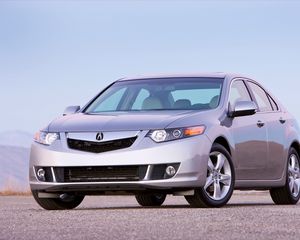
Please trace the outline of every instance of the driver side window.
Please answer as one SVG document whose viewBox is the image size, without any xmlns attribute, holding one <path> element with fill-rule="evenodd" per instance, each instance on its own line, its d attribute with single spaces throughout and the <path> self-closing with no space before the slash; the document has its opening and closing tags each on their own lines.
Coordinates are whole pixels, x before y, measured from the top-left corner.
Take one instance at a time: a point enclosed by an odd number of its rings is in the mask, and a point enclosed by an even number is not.
<svg viewBox="0 0 300 240">
<path fill-rule="evenodd" d="M 235 80 L 231 86 L 229 98 L 230 107 L 231 106 L 233 107 L 236 102 L 239 101 L 251 101 L 251 98 L 249 93 L 244 82 L 241 80 Z"/>
</svg>

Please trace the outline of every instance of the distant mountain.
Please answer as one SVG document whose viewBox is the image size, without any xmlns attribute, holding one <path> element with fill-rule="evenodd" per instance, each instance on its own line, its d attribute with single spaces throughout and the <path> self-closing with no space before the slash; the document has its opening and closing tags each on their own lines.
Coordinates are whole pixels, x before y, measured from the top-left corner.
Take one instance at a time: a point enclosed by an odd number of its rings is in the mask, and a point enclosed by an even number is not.
<svg viewBox="0 0 300 240">
<path fill-rule="evenodd" d="M 7 146 L 13 146 L 18 147 L 29 148 L 33 140 L 33 134 L 27 133 L 29 132 L 19 131 L 8 131 L 4 132 L 0 132 L 0 145 Z"/>
<path fill-rule="evenodd" d="M 21 191 L 25 191 L 29 189 L 28 178 L 29 161 L 30 149 L 21 147 L 9 146 L 0 146 L 0 191 L 6 190 Z M 26 145 L 24 140 L 22 144 Z"/>
</svg>

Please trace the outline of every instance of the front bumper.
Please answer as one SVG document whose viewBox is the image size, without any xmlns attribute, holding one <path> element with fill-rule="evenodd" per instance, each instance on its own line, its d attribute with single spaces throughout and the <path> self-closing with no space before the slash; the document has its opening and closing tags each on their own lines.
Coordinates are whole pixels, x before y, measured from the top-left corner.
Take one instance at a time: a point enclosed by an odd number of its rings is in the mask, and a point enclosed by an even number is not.
<svg viewBox="0 0 300 240">
<path fill-rule="evenodd" d="M 35 143 L 32 144 L 30 158 L 30 167 L 29 172 L 31 189 L 46 192 L 53 192 L 76 191 L 80 192 L 91 191 L 110 191 L 153 190 L 159 190 L 186 189 L 204 186 L 207 172 L 207 163 L 212 143 L 206 135 L 202 135 L 189 138 L 162 143 L 156 143 L 146 136 L 146 132 L 141 132 L 134 144 L 130 148 L 102 153 L 91 153 L 74 150 L 69 149 L 66 142 L 66 135 L 61 133 L 61 139 L 50 146 L 46 146 Z M 115 181 L 111 182 L 107 181 L 103 182 L 58 182 L 54 181 L 48 182 L 39 181 L 34 170 L 38 167 L 48 167 L 52 168 L 59 167 L 121 166 L 146 165 L 148 171 L 153 165 L 162 164 L 171 164 L 178 163 L 179 167 L 174 177 L 166 179 L 152 180 L 145 178 L 138 181 Z"/>
</svg>

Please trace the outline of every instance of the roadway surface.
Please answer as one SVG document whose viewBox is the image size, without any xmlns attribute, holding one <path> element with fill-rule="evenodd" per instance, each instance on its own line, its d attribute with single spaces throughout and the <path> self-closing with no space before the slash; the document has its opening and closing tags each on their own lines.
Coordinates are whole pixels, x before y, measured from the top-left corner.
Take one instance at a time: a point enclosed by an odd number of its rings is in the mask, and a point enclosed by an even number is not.
<svg viewBox="0 0 300 240">
<path fill-rule="evenodd" d="M 293 206 L 275 206 L 267 192 L 236 192 L 227 206 L 220 209 L 198 209 L 190 208 L 183 197 L 177 197 L 169 196 L 163 206 L 159 208 L 145 208 L 139 207 L 132 196 L 109 196 L 87 197 L 77 209 L 65 211 L 47 211 L 40 208 L 30 196 L 10 196 L 0 197 L 0 239 L 6 240 L 11 239 L 28 239 L 32 240 L 49 239 L 158 239 L 210 239 L 214 240 L 223 239 L 289 239 L 300 239 L 300 204 Z"/>
</svg>

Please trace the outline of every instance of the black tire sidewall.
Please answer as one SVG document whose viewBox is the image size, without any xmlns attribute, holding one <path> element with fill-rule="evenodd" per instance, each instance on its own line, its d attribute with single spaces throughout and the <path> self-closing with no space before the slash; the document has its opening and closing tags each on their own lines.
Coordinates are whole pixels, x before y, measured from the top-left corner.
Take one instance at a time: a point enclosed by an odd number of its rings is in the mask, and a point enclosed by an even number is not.
<svg viewBox="0 0 300 240">
<path fill-rule="evenodd" d="M 139 194 L 135 195 L 135 197 L 138 203 L 142 206 L 148 207 L 155 206 L 161 206 L 164 202 L 166 198 L 167 195 L 165 193 L 161 193 L 159 194 Z"/>
<path fill-rule="evenodd" d="M 31 190 L 33 196 L 36 202 L 43 208 L 47 210 L 62 210 L 73 209 L 80 205 L 83 200 L 85 196 L 84 195 L 80 196 L 74 196 L 73 200 L 65 201 L 61 200 L 63 199 L 51 198 L 40 198 L 38 195 L 39 192 L 35 190 Z"/>
</svg>

